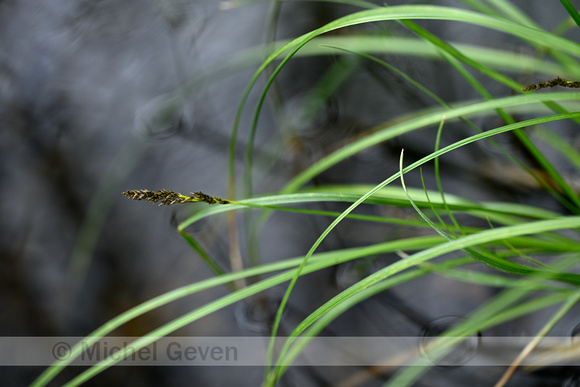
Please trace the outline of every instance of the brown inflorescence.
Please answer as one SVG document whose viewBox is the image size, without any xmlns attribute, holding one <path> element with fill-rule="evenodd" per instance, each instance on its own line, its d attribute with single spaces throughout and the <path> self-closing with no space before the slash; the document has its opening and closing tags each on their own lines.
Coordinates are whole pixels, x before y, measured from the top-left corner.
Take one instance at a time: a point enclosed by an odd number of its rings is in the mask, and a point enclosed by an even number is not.
<svg viewBox="0 0 580 387">
<path fill-rule="evenodd" d="M 191 193 L 191 195 L 185 195 L 169 190 L 164 189 L 157 191 L 151 191 L 144 189 L 140 190 L 129 190 L 122 193 L 124 195 L 134 200 L 146 200 L 155 203 L 159 203 L 160 206 L 165 205 L 180 204 L 194 202 L 204 202 L 210 204 L 228 204 L 229 201 L 200 192 Z"/>
<path fill-rule="evenodd" d="M 551 87 L 560 86 L 571 88 L 580 88 L 580 81 L 569 81 L 562 78 L 558 77 L 550 81 L 542 82 L 537 84 L 529 85 L 522 89 L 524 91 L 528 91 Z"/>
</svg>

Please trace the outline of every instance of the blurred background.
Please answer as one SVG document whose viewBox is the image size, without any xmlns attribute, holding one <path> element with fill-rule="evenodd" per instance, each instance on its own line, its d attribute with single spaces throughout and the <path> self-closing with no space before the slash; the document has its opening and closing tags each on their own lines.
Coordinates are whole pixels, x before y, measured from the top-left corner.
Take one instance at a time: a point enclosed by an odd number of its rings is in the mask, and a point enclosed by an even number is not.
<svg viewBox="0 0 580 387">
<path fill-rule="evenodd" d="M 0 0 L 0 277 L 0 336 L 84 336 L 123 311 L 160 294 L 214 275 L 175 230 L 178 222 L 196 210 L 194 205 L 158 207 L 148 203 L 130 201 L 120 193 L 128 189 L 169 189 L 184 193 L 199 191 L 227 198 L 227 151 L 233 122 L 242 93 L 265 53 L 235 57 L 237 53 L 273 40 L 293 38 L 359 9 L 347 5 L 323 2 L 262 3 L 242 6 L 230 1 L 202 0 L 61 0 Z M 378 124 L 433 105 L 432 101 L 394 74 L 358 57 L 335 55 L 294 58 L 280 74 L 260 118 L 256 141 L 254 193 L 274 192 L 311 163 Z M 418 336 L 442 322 L 461 318 L 493 295 L 489 290 L 433 276 L 419 283 L 411 282 L 364 302 L 333 323 L 323 335 L 358 336 Z M 516 175 L 502 179 L 492 178 L 489 170 L 508 171 L 500 154 L 488 144 L 478 143 L 442 158 L 442 173 L 445 191 L 475 200 L 512 200 L 564 211 L 557 203 Z M 436 127 L 393 140 L 356 155 L 315 179 L 314 185 L 359 183 L 376 184 L 397 171 L 400 148 L 405 148 L 407 164 L 433 151 Z M 180 367 L 112 367 L 87 385 L 259 385 L 264 374 L 262 368 Z M 291 299 L 279 334 L 286 335 L 313 309 L 360 278 L 401 258 L 394 254 L 317 272 L 301 279 Z M 175 333 L 179 336 L 238 336 L 267 335 L 284 286 L 264 295 L 266 303 L 250 300 L 207 317 Z M 265 263 L 304 255 L 332 219 L 275 213 L 260 237 L 260 254 Z M 383 57 L 449 102 L 480 98 L 450 67 L 431 59 L 392 54 Z M 432 21 L 419 23 L 443 39 L 534 54 L 530 47 L 506 35 L 458 23 Z M 422 229 L 370 226 L 361 222 L 345 222 L 321 245 L 321 251 L 355 246 L 429 232 Z M 120 336 L 139 336 L 228 292 L 226 287 L 205 291 L 149 313 L 113 332 Z M 434 368 L 420 385 L 489 385 L 497 381 L 503 369 Z M 215 217 L 188 228 L 224 267 L 230 266 L 226 218 Z M 332 386 L 365 369 L 295 367 L 282 379 L 281 385 Z M 512 1 L 544 28 L 551 30 L 568 16 L 557 1 Z M 517 376 L 510 385 L 565 385 L 575 381 L 573 371 L 558 369 Z M 28 385 L 43 369 L 35 367 L 0 368 L 1 385 Z M 310 92 L 331 67 L 346 79 L 330 98 L 312 99 Z M 497 335 L 532 336 L 545 321 L 541 314 L 498 328 Z M 241 171 L 253 110 L 263 83 L 251 95 L 239 131 L 237 161 Z M 382 23 L 341 30 L 335 34 L 365 33 L 413 35 L 397 23 Z M 443 132 L 445 145 L 473 133 L 463 125 L 450 123 Z M 389 5 L 423 3 L 466 7 L 461 1 L 392 1 Z M 576 128 L 562 124 L 556 128 L 574 144 L 580 144 Z M 496 140 L 515 153 L 522 147 L 508 134 Z M 561 335 L 569 335 L 577 323 L 573 314 L 559 326 Z M 381 385 L 389 376 L 368 374 L 361 386 Z M 401 217 L 413 216 L 413 210 L 382 208 L 382 214 Z M 494 96 L 510 95 L 508 88 L 486 83 Z M 57 378 L 59 385 L 81 371 L 70 367 Z M 475 121 L 484 130 L 502 123 L 492 118 Z M 346 205 L 322 203 L 316 209 L 343 211 Z M 411 174 L 407 184 L 420 187 L 419 174 Z M 530 74 L 519 74 L 519 81 L 539 81 Z M 426 171 L 426 185 L 435 188 L 435 179 Z M 305 114 L 304 102 L 318 106 Z M 578 41 L 578 33 L 572 30 L 566 37 Z"/>
</svg>

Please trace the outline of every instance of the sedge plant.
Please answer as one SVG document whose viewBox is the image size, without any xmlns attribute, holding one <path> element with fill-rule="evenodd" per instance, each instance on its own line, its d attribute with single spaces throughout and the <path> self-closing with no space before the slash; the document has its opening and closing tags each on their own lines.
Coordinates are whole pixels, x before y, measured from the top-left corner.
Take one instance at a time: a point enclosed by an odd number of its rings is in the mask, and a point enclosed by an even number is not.
<svg viewBox="0 0 580 387">
<path fill-rule="evenodd" d="M 451 280 L 494 289 L 495 295 L 485 304 L 469 312 L 465 320 L 442 334 L 441 340 L 433 345 L 430 358 L 441 358 L 468 337 L 489 328 L 545 310 L 555 310 L 522 353 L 505 370 L 497 385 L 504 385 L 517 371 L 521 362 L 580 301 L 580 274 L 576 273 L 580 256 L 580 195 L 574 184 L 562 170 L 562 163 L 580 173 L 580 152 L 551 126 L 557 124 L 578 128 L 580 121 L 580 44 L 560 35 L 579 27 L 580 16 L 569 0 L 549 5 L 563 8 L 565 17 L 554 32 L 547 31 L 508 0 L 464 0 L 462 8 L 422 4 L 392 6 L 345 0 L 355 11 L 287 42 L 270 41 L 271 54 L 261 63 L 258 54 L 264 47 L 242 54 L 259 65 L 242 96 L 231 132 L 227 178 L 229 195 L 223 199 L 199 191 L 186 195 L 168 189 L 157 191 L 138 189 L 123 192 L 128 198 L 166 205 L 204 206 L 180 221 L 177 231 L 213 272 L 214 277 L 164 293 L 117 316 L 87 336 L 88 343 L 94 343 L 128 321 L 171 302 L 219 286 L 226 286 L 230 293 L 176 318 L 128 344 L 135 351 L 212 313 L 280 285 L 285 291 L 270 329 L 271 338 L 263 381 L 264 386 L 276 386 L 311 339 L 323 332 L 333 321 L 373 296 L 429 275 L 443 276 Z M 313 102 L 331 98 L 361 63 L 370 63 L 399 80 L 431 102 L 430 106 L 372 126 L 306 166 L 275 192 L 255 193 L 256 163 L 261 157 L 254 143 L 264 109 L 270 102 L 279 107 L 284 101 L 270 99 L 280 74 L 297 57 L 330 55 L 353 60 L 350 69 L 331 68 L 315 86 L 301 109 L 305 117 L 317 115 Z M 439 160 L 482 142 L 502 156 L 561 210 L 555 210 L 538 203 L 484 201 L 447 193 Z M 363 278 L 325 301 L 292 329 L 278 354 L 273 349 L 285 311 L 302 276 L 345 263 L 387 253 L 399 254 L 402 258 Z M 311 185 L 312 180 L 351 157 L 396 138 L 435 129 L 437 139 L 429 153 L 407 164 L 402 151 L 399 166 L 378 184 Z M 299 214 L 305 217 L 324 217 L 331 220 L 303 256 L 263 264 L 257 248 L 264 225 L 274 212 Z M 388 60 L 391 53 L 439 63 L 456 74 L 477 97 L 470 100 L 449 101 Z M 445 40 L 421 26 L 425 19 L 439 23 L 460 23 L 500 32 L 518 40 L 534 52 L 527 54 Z M 345 221 L 425 230 L 421 235 L 322 252 L 321 244 Z M 231 239 L 230 248 L 239 257 L 251 255 L 242 266 L 224 268 L 188 229 L 202 219 L 228 215 L 228 235 L 248 239 L 249 253 Z M 407 361 L 411 366 L 374 371 L 387 373 L 386 385 L 401 386 L 415 384 L 432 366 L 419 357 Z M 248 135 L 243 180 L 236 176 L 236 157 L 243 114 L 249 112 L 253 115 Z M 34 386 L 45 386 L 82 352 L 82 347 L 73 347 L 69 358 L 56 362 L 38 377 Z M 396 23 L 407 33 L 379 36 L 362 28 L 355 35 L 330 33 L 380 23 Z M 408 218 L 371 215 L 357 211 L 364 205 L 378 208 L 388 206 L 411 209 L 417 216 Z M 115 364 L 119 360 L 110 356 L 73 378 L 68 385 L 79 385 Z M 442 146 L 447 125 L 459 122 L 471 131 L 469 135 Z M 410 187 L 404 177 L 425 173 L 434 166 L 435 186 Z M 496 138 L 509 133 L 525 149 L 526 159 L 504 146 Z M 343 211 L 313 209 L 311 204 L 335 202 L 349 206 Z M 256 106 L 249 106 L 249 95 L 265 79 Z M 255 214 L 245 217 L 246 234 L 235 220 L 238 212 Z M 483 119 L 499 123 L 491 128 L 480 128 Z M 520 83 L 520 74 L 532 74 L 534 81 Z M 490 85 L 501 86 L 503 96 L 489 91 Z M 476 220 L 476 226 L 463 224 L 466 219 Z M 241 1 L 229 5 L 247 6 Z"/>
</svg>

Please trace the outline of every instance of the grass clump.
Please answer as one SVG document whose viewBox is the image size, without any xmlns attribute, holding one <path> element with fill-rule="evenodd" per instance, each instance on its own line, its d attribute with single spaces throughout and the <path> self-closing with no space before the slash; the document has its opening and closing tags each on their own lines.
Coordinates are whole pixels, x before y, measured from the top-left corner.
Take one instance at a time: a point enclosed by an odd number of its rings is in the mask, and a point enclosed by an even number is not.
<svg viewBox="0 0 580 387">
<path fill-rule="evenodd" d="M 578 174 L 580 155 L 559 133 L 550 129 L 552 123 L 578 127 L 580 92 L 568 90 L 580 84 L 567 78 L 580 78 L 580 44 L 541 28 L 510 1 L 463 1 L 467 9 L 422 4 L 380 7 L 366 2 L 341 2 L 365 9 L 343 16 L 290 41 L 272 43 L 273 50 L 251 78 L 241 100 L 233 125 L 229 148 L 228 200 L 197 192 L 187 196 L 171 191 L 132 190 L 123 193 L 130 198 L 164 205 L 202 203 L 223 205 L 205 207 L 179 222 L 178 231 L 215 273 L 215 277 L 171 291 L 125 312 L 89 335 L 93 342 L 141 314 L 181 298 L 218 286 L 229 285 L 230 293 L 169 322 L 128 345 L 137 350 L 209 314 L 281 284 L 287 284 L 270 330 L 269 356 L 264 375 L 264 386 L 275 386 L 308 343 L 342 315 L 373 296 L 431 274 L 494 289 L 495 295 L 485 304 L 471 311 L 461 323 L 441 334 L 455 339 L 442 342 L 432 356 L 441 356 L 471 335 L 549 308 L 557 310 L 544 323 L 522 355 L 515 359 L 497 385 L 506 384 L 528 353 L 571 311 L 580 299 L 580 275 L 576 273 L 580 249 L 580 200 L 577 190 L 554 160 L 567 160 Z M 435 104 L 369 128 L 303 168 L 275 193 L 254 194 L 256 149 L 254 141 L 262 112 L 281 72 L 299 56 L 329 56 L 373 63 L 383 71 L 393 74 Z M 241 268 L 223 269 L 187 230 L 193 223 L 222 214 L 230 215 L 229 234 L 247 238 L 247 246 L 257 246 L 264 224 L 274 211 L 333 219 L 303 256 L 264 264 L 254 250 L 242 251 L 240 245 L 231 241 L 231 247 L 254 264 Z M 484 141 L 522 174 L 530 178 L 546 200 L 558 204 L 558 211 L 539 203 L 530 204 L 476 200 L 446 193 L 442 184 L 446 174 L 439 167 L 440 159 Z M 301 277 L 319 270 L 385 253 L 399 253 L 403 258 L 363 278 L 327 300 L 292 329 L 281 351 L 275 355 L 274 344 L 287 306 Z M 340 163 L 371 148 L 439 125 L 433 151 L 405 165 L 401 154 L 399 169 L 378 184 L 311 185 L 312 181 Z M 419 25 L 425 20 L 449 23 L 464 23 L 509 35 L 536 51 L 519 62 L 503 63 L 496 58 L 513 58 L 513 54 L 502 49 L 459 44 L 440 38 Z M 387 61 L 394 49 L 405 55 L 430 58 L 454 72 L 477 97 L 471 100 L 447 101 L 430 88 Z M 320 251 L 321 243 L 345 221 L 363 221 L 377 226 L 387 224 L 431 231 L 430 235 L 420 235 L 329 251 Z M 235 165 L 242 115 L 247 109 L 250 94 L 264 75 L 267 79 L 253 111 L 253 119 L 247 138 L 244 179 L 239 185 Z M 430 367 L 415 358 L 409 367 L 385 371 L 389 386 L 413 385 Z M 407 187 L 404 178 L 419 168 L 426 169 L 434 161 L 437 189 Z M 399 23 L 408 34 L 385 34 L 377 45 L 377 35 L 362 29 L 354 35 L 327 34 L 379 23 Z M 349 77 L 349 73 L 330 72 L 311 94 L 329 99 Z M 361 206 L 412 208 L 418 216 L 406 219 L 358 213 Z M 440 147 L 444 125 L 463 124 L 472 134 Z M 55 363 L 34 384 L 44 386 L 80 353 L 81 348 L 73 348 L 71 359 Z M 116 363 L 111 357 L 85 371 L 70 383 L 76 386 Z M 246 218 L 246 229 L 253 231 L 243 235 L 233 217 L 236 212 L 252 209 L 260 215 Z M 517 140 L 525 157 L 495 140 L 506 132 Z M 348 209 L 341 211 L 311 209 L 309 203 L 347 203 Z M 531 62 L 535 67 L 541 59 L 557 73 L 548 78 L 543 68 L 528 68 Z M 570 2 L 561 0 L 570 18 L 578 23 L 578 15 Z M 539 74 L 537 83 L 521 82 L 522 76 L 533 77 Z M 480 128 L 485 120 L 497 123 L 493 128 Z M 251 280 L 246 286 L 232 286 L 240 279 Z M 304 113 L 315 115 L 310 106 L 302 106 Z M 551 144 L 556 157 L 543 150 Z M 476 264 L 482 262 L 489 271 L 482 272 Z M 238 192 L 244 192 L 244 199 L 236 198 Z M 503 92 L 489 92 L 491 86 Z M 539 89 L 561 87 L 547 92 Z M 460 251 L 461 257 L 449 255 Z"/>
</svg>

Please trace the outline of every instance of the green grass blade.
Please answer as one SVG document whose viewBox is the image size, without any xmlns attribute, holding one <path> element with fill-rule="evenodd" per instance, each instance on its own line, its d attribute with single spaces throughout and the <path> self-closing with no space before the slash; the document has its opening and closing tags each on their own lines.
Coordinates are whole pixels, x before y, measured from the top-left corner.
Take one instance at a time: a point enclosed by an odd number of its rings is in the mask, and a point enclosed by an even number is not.
<svg viewBox="0 0 580 387">
<path fill-rule="evenodd" d="M 360 281 L 331 300 L 328 305 L 335 305 L 371 286 L 401 271 L 424 262 L 430 259 L 455 250 L 461 250 L 495 240 L 504 239 L 526 234 L 535 234 L 558 229 L 580 228 L 580 217 L 564 217 L 561 218 L 522 224 L 484 231 L 452 240 L 447 243 L 419 252 L 402 261 L 397 262 Z M 580 276 L 572 273 L 562 273 L 554 271 L 547 271 L 530 269 L 527 274 L 532 274 L 542 278 L 558 279 L 576 285 L 580 284 Z M 266 381 L 270 383 L 278 378 L 285 368 L 279 364 Z M 296 345 L 289 351 L 295 356 L 307 342 Z M 336 220 L 321 236 L 322 239 L 340 219 Z M 386 181 L 374 188 L 378 190 Z M 401 177 L 404 172 L 401 165 Z M 367 195 L 372 195 L 372 190 Z M 288 348 L 292 343 L 287 343 Z M 285 360 L 282 364 L 288 364 Z"/>
<path fill-rule="evenodd" d="M 533 134 L 534 136 L 550 145 L 553 149 L 561 153 L 568 161 L 572 163 L 575 168 L 580 171 L 580 152 L 568 141 L 564 139 L 552 131 L 542 128 L 538 128 Z"/>
<path fill-rule="evenodd" d="M 573 213 L 577 213 L 580 206 L 580 199 L 552 165 L 543 155 L 534 144 L 522 130 L 515 130 L 514 133 L 519 140 L 526 148 L 531 155 L 552 178 L 572 203 L 562 196 L 554 189 L 530 169 L 525 167 L 520 163 L 516 161 L 517 164 L 521 166 L 531 175 L 549 192 Z M 509 87 L 518 92 L 522 92 L 522 85 L 486 66 L 464 55 L 447 43 L 443 41 L 419 26 L 414 22 L 410 20 L 402 20 L 401 23 L 421 37 L 428 41 L 445 52 L 449 56 L 456 58 L 495 80 Z M 455 61 L 450 61 L 468 81 L 485 99 L 490 100 L 493 98 L 483 85 L 470 74 L 462 69 Z M 502 109 L 498 107 L 497 111 L 501 118 L 509 124 L 516 121 Z M 549 105 L 556 111 L 563 113 L 568 112 L 549 101 Z M 511 13 L 515 12 L 515 8 L 509 6 L 504 2 L 503 9 Z M 511 156 L 510 158 L 515 161 Z"/>
<path fill-rule="evenodd" d="M 267 380 L 266 385 L 271 387 L 275 381 L 279 379 L 287 368 L 309 342 L 310 338 L 315 337 L 331 322 L 351 307 L 388 288 L 397 285 L 400 278 L 406 274 L 415 272 L 406 272 L 394 277 L 387 276 L 383 277 L 386 272 L 393 272 L 392 265 L 357 283 L 339 294 L 319 308 L 300 324 L 288 339 L 284 346 L 279 360 L 279 364 Z M 450 336 L 465 336 L 477 331 L 549 306 L 566 299 L 569 292 L 548 296 L 543 299 L 536 299 L 516 309 L 509 310 L 502 314 L 497 312 L 505 309 L 533 291 L 538 290 L 537 283 L 543 279 L 533 278 L 529 280 L 510 280 L 510 287 L 516 287 L 504 293 L 477 312 L 471 317 L 479 323 L 470 326 L 459 327 L 462 331 L 451 332 Z M 294 339 L 303 332 L 302 340 L 296 343 Z M 369 277 L 382 277 L 382 280 L 375 281 Z M 448 270 L 442 264 L 436 264 L 442 270 Z M 405 262 L 413 257 L 411 256 L 400 262 Z M 398 273 L 401 271 L 396 269 L 394 273 Z M 404 283 L 411 279 L 405 278 Z M 394 382 L 393 386 L 400 386 Z M 414 255 L 425 253 L 423 251 Z"/>
<path fill-rule="evenodd" d="M 575 297 L 577 291 L 573 290 L 562 291 L 558 294 L 549 294 L 544 297 L 538 297 L 524 303 L 519 302 L 522 298 L 528 296 L 533 292 L 537 291 L 536 285 L 543 282 L 543 279 L 532 278 L 522 281 L 522 286 L 506 290 L 477 310 L 461 323 L 447 331 L 442 335 L 453 339 L 444 343 L 447 347 L 457 344 L 464 338 L 475 333 L 533 312 L 560 303 L 568 303 L 571 297 Z M 388 386 L 403 386 L 412 385 L 432 364 L 425 365 L 420 358 L 414 363 L 417 367 L 407 367 L 394 376 L 389 382 Z M 577 262 L 577 256 L 561 261 L 558 265 L 558 270 L 564 270 Z M 437 357 L 434 352 L 429 354 L 432 359 Z M 443 356 L 445 352 L 439 352 L 439 356 Z"/>
<path fill-rule="evenodd" d="M 182 317 L 150 333 L 146 341 L 142 341 L 131 344 L 135 349 L 142 348 L 151 343 L 154 337 L 161 337 L 186 324 L 194 321 L 214 311 L 231 304 L 239 300 L 289 280 L 294 276 L 297 267 L 303 262 L 303 258 L 294 258 L 257 267 L 234 273 L 212 278 L 176 289 L 149 300 L 119 315 L 88 335 L 84 342 L 88 347 L 127 322 L 150 311 L 177 300 L 211 288 L 228 284 L 240 279 L 283 270 L 287 271 L 253 285 L 249 292 L 242 293 L 238 291 L 213 302 Z M 309 273 L 352 260 L 369 256 L 402 250 L 415 251 L 419 249 L 430 247 L 441 242 L 441 237 L 418 237 L 386 242 L 370 246 L 314 254 L 308 264 L 303 270 L 303 274 Z M 68 359 L 57 362 L 43 373 L 32 385 L 36 387 L 45 385 L 83 352 L 82 346 L 76 346 L 71 349 L 71 355 Z M 113 358 L 98 366 L 105 366 L 82 376 L 82 380 L 86 380 L 90 377 L 114 364 Z"/>
<path fill-rule="evenodd" d="M 242 97 L 233 126 L 229 152 L 230 158 L 228 171 L 230 186 L 230 199 L 235 197 L 234 187 L 235 183 L 233 162 L 238 129 L 242 112 L 250 92 L 262 72 L 280 55 L 288 49 L 292 50 L 281 62 L 268 81 L 259 100 L 254 116 L 254 122 L 252 126 L 252 132 L 254 132 L 260 110 L 269 87 L 277 74 L 294 54 L 309 41 L 319 35 L 338 29 L 354 25 L 380 21 L 395 20 L 418 19 L 449 20 L 471 23 L 498 30 L 529 40 L 541 40 L 555 48 L 580 57 L 580 45 L 543 31 L 511 23 L 473 12 L 454 8 L 433 6 L 412 6 L 399 6 L 384 8 L 377 8 L 348 15 L 300 37 L 294 40 L 272 54 L 262 65 L 254 75 Z M 514 82 L 507 78 L 506 82 Z"/>
<path fill-rule="evenodd" d="M 578 26 L 580 27 L 580 15 L 579 13 L 569 0 L 560 0 L 562 4 L 568 13 Z"/>
<path fill-rule="evenodd" d="M 524 95 L 509 97 L 482 102 L 471 105 L 429 114 L 390 127 L 376 132 L 334 152 L 311 166 L 297 176 L 283 188 L 282 193 L 289 193 L 294 192 L 311 179 L 337 163 L 367 148 L 403 134 L 440 122 L 445 113 L 446 121 L 471 114 L 488 112 L 497 108 L 550 100 L 563 100 L 571 97 L 580 99 L 580 93 L 568 93 L 547 93 L 531 95 Z M 483 134 L 477 134 L 466 139 L 469 143 L 498 134 L 524 127 L 564 119 L 580 117 L 577 112 L 568 114 L 556 115 L 529 120 L 493 129 Z M 439 151 L 420 160 L 414 167 L 431 160 L 437 156 L 464 145 L 464 140 L 443 148 Z M 396 179 L 396 173 L 391 179 Z"/>
<path fill-rule="evenodd" d="M 524 275 L 540 275 L 541 271 L 535 271 L 538 269 L 532 269 L 525 266 L 513 263 L 494 254 L 487 254 L 479 249 L 479 251 L 471 248 L 461 249 L 461 250 L 475 259 L 485 264 L 498 270 L 513 274 Z M 440 235 L 449 241 L 453 241 L 457 239 L 443 230 L 427 217 L 418 207 L 410 195 L 405 185 L 403 174 L 403 152 L 401 152 L 400 165 L 400 169 L 401 183 L 405 191 L 410 202 L 419 215 Z M 560 274 L 554 274 L 557 276 Z"/>
<path fill-rule="evenodd" d="M 430 360 L 418 358 L 388 381 L 387 386 L 398 387 L 411 386 L 429 369 L 433 366 L 433 362 L 442 357 L 454 346 L 461 343 L 466 338 L 477 332 L 500 324 L 567 301 L 570 297 L 571 292 L 551 294 L 535 298 L 531 301 L 515 304 L 535 290 L 533 284 L 528 287 L 522 287 L 511 289 L 490 302 L 470 316 L 465 323 L 459 325 L 444 333 L 444 338 L 434 342 L 429 354 Z"/>
<path fill-rule="evenodd" d="M 506 17 L 516 22 L 529 27 L 535 28 L 539 28 L 539 26 L 523 12 L 518 8 L 513 5 L 509 0 L 487 0 L 491 4 Z"/>
<path fill-rule="evenodd" d="M 535 337 L 522 351 L 496 385 L 498 387 L 504 386 L 512 376 L 516 369 L 529 354 L 554 327 L 580 300 L 580 291 L 578 291 L 568 298 L 561 307 L 540 330 Z"/>
</svg>

